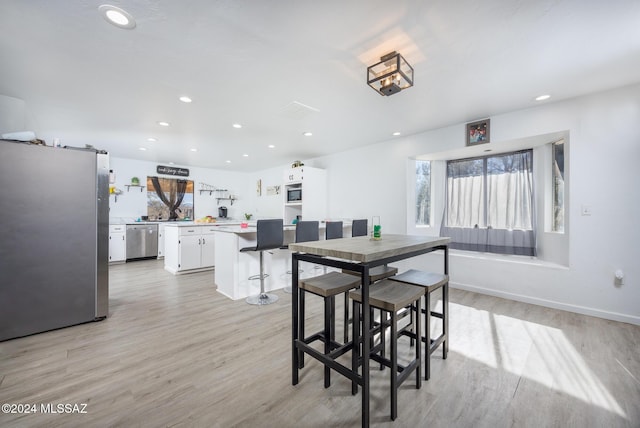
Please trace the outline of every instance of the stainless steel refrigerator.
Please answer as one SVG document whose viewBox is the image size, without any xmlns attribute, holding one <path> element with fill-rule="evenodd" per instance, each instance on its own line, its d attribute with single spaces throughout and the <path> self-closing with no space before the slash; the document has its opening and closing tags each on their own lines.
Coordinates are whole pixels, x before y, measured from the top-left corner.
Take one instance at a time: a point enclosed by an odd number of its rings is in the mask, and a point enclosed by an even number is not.
<svg viewBox="0 0 640 428">
<path fill-rule="evenodd" d="M 82 323 L 104 319 L 108 314 L 108 221 L 109 211 L 108 154 L 94 149 L 61 148 L 0 140 L 0 341 Z"/>
</svg>

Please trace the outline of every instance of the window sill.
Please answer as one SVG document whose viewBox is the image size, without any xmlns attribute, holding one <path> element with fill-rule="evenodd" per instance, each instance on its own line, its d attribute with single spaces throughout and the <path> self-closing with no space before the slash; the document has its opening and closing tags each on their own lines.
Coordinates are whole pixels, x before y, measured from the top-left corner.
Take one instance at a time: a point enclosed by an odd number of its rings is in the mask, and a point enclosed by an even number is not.
<svg viewBox="0 0 640 428">
<path fill-rule="evenodd" d="M 487 253 L 468 251 L 463 250 L 451 249 L 449 253 L 451 257 L 457 258 L 457 257 L 470 259 L 494 261 L 504 263 L 508 263 L 544 267 L 562 270 L 568 270 L 570 267 L 563 265 L 543 260 L 536 257 Z"/>
</svg>

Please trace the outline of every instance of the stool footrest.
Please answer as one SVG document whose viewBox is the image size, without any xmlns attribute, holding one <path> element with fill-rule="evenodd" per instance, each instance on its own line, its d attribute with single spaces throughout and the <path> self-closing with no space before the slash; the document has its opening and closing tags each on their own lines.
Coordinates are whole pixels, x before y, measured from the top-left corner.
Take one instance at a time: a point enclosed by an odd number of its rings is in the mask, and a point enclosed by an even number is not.
<svg viewBox="0 0 640 428">
<path fill-rule="evenodd" d="M 429 355 L 433 353 L 446 339 L 446 335 L 442 334 L 437 338 L 435 339 L 431 339 L 428 351 Z"/>
<path fill-rule="evenodd" d="M 362 376 L 357 374 L 353 373 L 351 369 L 344 366 L 338 362 L 332 359 L 308 345 L 301 341 L 297 341 L 296 346 L 309 355 L 340 374 L 349 379 L 356 382 L 357 384 L 362 385 L 363 384 L 363 380 Z"/>
</svg>

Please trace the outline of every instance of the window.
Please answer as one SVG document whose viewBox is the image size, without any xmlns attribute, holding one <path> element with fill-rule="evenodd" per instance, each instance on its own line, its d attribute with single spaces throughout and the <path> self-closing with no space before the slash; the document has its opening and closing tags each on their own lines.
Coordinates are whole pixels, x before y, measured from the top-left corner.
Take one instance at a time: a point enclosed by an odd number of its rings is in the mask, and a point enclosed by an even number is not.
<svg viewBox="0 0 640 428">
<path fill-rule="evenodd" d="M 552 204 L 553 210 L 552 231 L 557 232 L 564 232 L 564 146 L 564 141 L 560 141 L 552 144 Z"/>
<path fill-rule="evenodd" d="M 535 255 L 535 234 L 533 182 L 533 150 L 515 152 L 491 156 L 447 161 L 445 218 L 441 230 L 441 235 L 452 237 L 451 248 L 507 254 Z"/>
<path fill-rule="evenodd" d="M 194 205 L 194 182 L 190 180 L 174 179 L 153 177 L 149 176 L 147 179 L 147 211 L 149 219 L 156 220 L 184 220 L 193 219 Z"/>
<path fill-rule="evenodd" d="M 431 165 L 430 161 L 416 161 L 416 214 L 415 219 L 416 225 L 426 226 L 430 225 L 431 199 Z"/>
</svg>

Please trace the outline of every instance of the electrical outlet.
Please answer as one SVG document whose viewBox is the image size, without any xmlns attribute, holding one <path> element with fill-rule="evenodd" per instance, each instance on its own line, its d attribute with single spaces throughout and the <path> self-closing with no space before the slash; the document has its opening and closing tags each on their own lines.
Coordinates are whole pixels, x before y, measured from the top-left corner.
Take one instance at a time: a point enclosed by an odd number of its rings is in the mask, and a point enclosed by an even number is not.
<svg viewBox="0 0 640 428">
<path fill-rule="evenodd" d="M 584 216 L 591 216 L 592 214 L 592 207 L 589 205 L 582 205 L 581 208 L 581 215 Z"/>
</svg>

